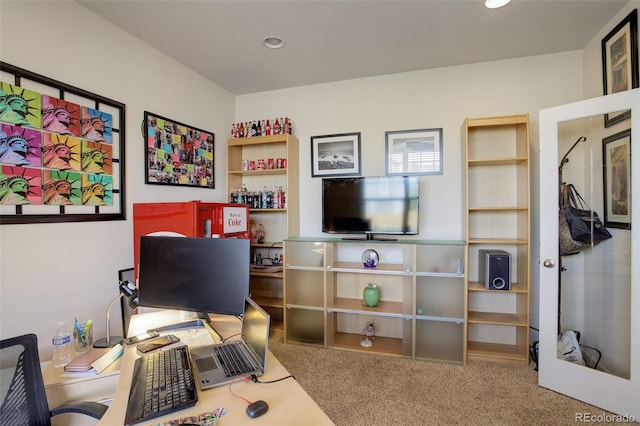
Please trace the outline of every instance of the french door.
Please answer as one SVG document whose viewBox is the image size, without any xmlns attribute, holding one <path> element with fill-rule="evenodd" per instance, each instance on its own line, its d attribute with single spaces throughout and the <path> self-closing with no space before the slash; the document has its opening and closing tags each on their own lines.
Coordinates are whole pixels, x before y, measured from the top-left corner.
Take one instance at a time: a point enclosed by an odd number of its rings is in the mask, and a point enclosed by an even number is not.
<svg viewBox="0 0 640 426">
<path fill-rule="evenodd" d="M 620 93 L 547 109 L 540 111 L 540 203 L 539 316 L 540 320 L 539 367 L 539 385 L 636 421 L 640 421 L 640 231 L 640 207 L 633 209 L 633 201 L 640 205 L 640 88 Z M 587 247 L 574 254 L 559 256 L 559 189 L 562 182 L 573 184 L 612 235 L 611 239 Z M 604 118 L 624 117 L 628 110 L 631 117 L 607 128 L 604 124 Z"/>
</svg>

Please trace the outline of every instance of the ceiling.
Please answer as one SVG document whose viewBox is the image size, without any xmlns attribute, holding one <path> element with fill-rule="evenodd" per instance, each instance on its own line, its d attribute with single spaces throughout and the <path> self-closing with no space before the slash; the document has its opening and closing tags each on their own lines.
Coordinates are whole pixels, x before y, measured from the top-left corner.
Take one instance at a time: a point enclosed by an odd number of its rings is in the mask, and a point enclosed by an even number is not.
<svg viewBox="0 0 640 426">
<path fill-rule="evenodd" d="M 503 8 L 490 10 L 484 7 L 484 0 L 356 1 L 324 0 L 320 1 L 170 0 L 76 0 L 82 5 L 141 40 L 236 95 L 372 76 L 582 49 L 626 4 L 629 0 L 514 0 Z M 282 49 L 266 49 L 261 42 L 270 35 L 282 38 L 285 44 Z"/>
</svg>

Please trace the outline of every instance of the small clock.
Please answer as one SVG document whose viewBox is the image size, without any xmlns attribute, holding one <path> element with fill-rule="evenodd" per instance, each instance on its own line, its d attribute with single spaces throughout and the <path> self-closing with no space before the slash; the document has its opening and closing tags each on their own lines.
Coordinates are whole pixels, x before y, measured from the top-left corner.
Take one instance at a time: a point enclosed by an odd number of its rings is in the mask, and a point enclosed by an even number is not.
<svg viewBox="0 0 640 426">
<path fill-rule="evenodd" d="M 378 264 L 379 260 L 379 256 L 377 252 L 372 249 L 368 249 L 363 252 L 362 257 L 362 261 L 365 268 L 375 268 Z"/>
</svg>

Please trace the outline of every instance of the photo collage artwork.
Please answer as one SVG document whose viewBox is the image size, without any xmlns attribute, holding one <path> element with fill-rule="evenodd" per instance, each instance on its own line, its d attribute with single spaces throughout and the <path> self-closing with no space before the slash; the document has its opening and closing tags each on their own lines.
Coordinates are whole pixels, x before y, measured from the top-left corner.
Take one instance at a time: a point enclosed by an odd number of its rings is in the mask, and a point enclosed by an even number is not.
<svg viewBox="0 0 640 426">
<path fill-rule="evenodd" d="M 188 186 L 212 189 L 215 188 L 214 169 L 214 134 L 146 111 L 143 119 L 146 124 L 147 152 L 147 170 L 146 183 L 166 185 Z"/>
<path fill-rule="evenodd" d="M 113 168 L 112 115 L 89 107 L 80 105 L 0 81 L 0 205 L 22 205 L 27 204 L 69 206 L 73 205 L 94 206 L 111 206 L 113 202 Z"/>
</svg>

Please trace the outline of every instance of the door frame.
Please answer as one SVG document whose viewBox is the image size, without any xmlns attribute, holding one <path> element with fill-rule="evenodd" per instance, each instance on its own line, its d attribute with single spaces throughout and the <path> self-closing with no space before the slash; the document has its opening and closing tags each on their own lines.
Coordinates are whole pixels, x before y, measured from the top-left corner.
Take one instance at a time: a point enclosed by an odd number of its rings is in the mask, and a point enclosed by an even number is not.
<svg viewBox="0 0 640 426">
<path fill-rule="evenodd" d="M 562 122 L 601 115 L 615 111 L 631 110 L 631 152 L 636 154 L 636 161 L 640 161 L 640 100 L 640 88 L 546 109 L 539 111 L 540 141 L 540 195 L 539 218 L 540 222 L 539 297 L 539 385 L 622 416 L 634 417 L 635 421 L 640 421 L 640 262 L 632 262 L 631 269 L 632 285 L 631 289 L 630 372 L 629 380 L 562 360 L 557 359 L 558 315 L 558 270 L 560 263 L 558 240 L 558 197 L 557 190 L 559 186 L 557 168 L 559 160 L 558 147 L 558 124 Z M 640 226 L 640 186 L 631 184 L 632 198 L 639 206 L 632 210 L 632 222 Z M 640 233 L 634 230 L 631 239 L 631 254 L 637 257 L 640 252 Z M 632 179 L 637 182 L 640 169 L 632 164 Z M 610 132 L 622 131 L 626 126 L 618 125 L 619 129 Z M 549 262 L 553 262 L 552 268 L 544 265 Z"/>
</svg>

